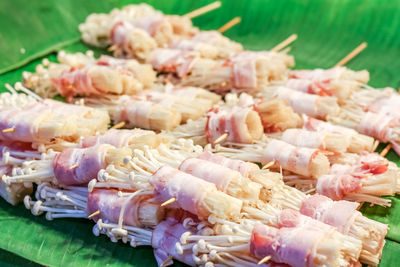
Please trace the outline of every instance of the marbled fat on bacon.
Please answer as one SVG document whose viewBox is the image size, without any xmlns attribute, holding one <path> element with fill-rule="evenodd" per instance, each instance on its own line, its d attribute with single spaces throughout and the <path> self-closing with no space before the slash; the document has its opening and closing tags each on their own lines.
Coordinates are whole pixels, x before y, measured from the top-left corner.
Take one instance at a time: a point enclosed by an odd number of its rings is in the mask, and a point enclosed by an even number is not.
<svg viewBox="0 0 400 267">
<path fill-rule="evenodd" d="M 301 228 L 297 227 L 293 228 L 275 228 L 265 225 L 257 224 L 252 231 L 250 245 L 250 252 L 259 259 L 262 259 L 267 256 L 271 256 L 271 260 L 275 262 L 288 264 L 294 267 L 298 267 L 313 266 L 313 262 L 318 244 L 322 241 L 326 235 L 326 233 L 322 231 L 317 231 L 305 228 Z"/>
<path fill-rule="evenodd" d="M 366 112 L 361 121 L 358 127 L 359 132 L 373 137 L 383 142 L 393 141 L 390 138 L 391 132 L 391 128 L 398 127 L 400 126 L 400 118 L 390 116 L 383 114 L 379 114 L 370 112 Z"/>
<path fill-rule="evenodd" d="M 239 172 L 245 177 L 249 177 L 251 171 L 259 170 L 259 168 L 256 164 L 239 160 L 227 158 L 223 156 L 218 154 L 214 154 L 207 151 L 205 151 L 197 156 L 197 158 L 209 161 L 223 166 Z"/>
<path fill-rule="evenodd" d="M 193 259 L 193 254 L 192 250 L 184 250 L 183 254 L 179 254 L 176 249 L 176 243 L 179 243 L 182 235 L 186 232 L 193 232 L 184 227 L 180 222 L 173 218 L 169 217 L 164 221 L 159 223 L 153 231 L 151 240 L 151 244 L 154 249 L 154 255 L 159 266 L 167 260 L 169 256 L 173 256 L 173 258 L 178 260 L 190 266 L 197 266 Z"/>
<path fill-rule="evenodd" d="M 163 166 L 154 173 L 149 180 L 156 192 L 155 195 L 160 202 L 164 202 L 174 197 L 176 198 L 176 202 L 178 206 L 185 210 L 197 215 L 197 216 L 206 218 L 209 214 L 203 207 L 201 203 L 207 194 L 212 191 L 218 191 L 215 185 L 173 168 L 167 166 Z"/>
<path fill-rule="evenodd" d="M 263 155 L 261 162 L 263 165 L 270 162 L 274 161 L 278 164 L 284 169 L 292 171 L 292 172 L 306 176 L 310 176 L 310 165 L 315 155 L 316 155 L 320 152 L 316 149 L 306 148 L 297 147 L 282 141 L 273 139 L 269 142 L 264 150 Z"/>
<path fill-rule="evenodd" d="M 97 178 L 97 173 L 102 169 L 106 168 L 106 155 L 108 151 L 114 147 L 107 144 L 103 144 L 87 148 L 69 148 L 56 155 L 53 162 L 54 175 L 60 185 L 82 185 L 87 184 L 91 180 Z"/>
<path fill-rule="evenodd" d="M 300 211 L 303 214 L 317 220 L 332 226 L 336 227 L 338 231 L 344 234 L 348 234 L 350 229 L 354 222 L 357 216 L 362 215 L 357 209 L 360 203 L 345 201 L 346 200 L 335 201 L 325 196 L 320 195 L 316 195 L 310 196 L 303 201 Z"/>
<path fill-rule="evenodd" d="M 143 227 L 139 219 L 139 210 L 141 202 L 146 200 L 150 198 L 150 195 L 142 195 L 136 196 L 130 199 L 129 200 L 129 196 L 119 196 L 118 193 L 119 191 L 115 189 L 95 189 L 91 192 L 89 192 L 86 211 L 88 215 L 100 210 L 100 214 L 93 217 L 93 221 L 97 222 L 97 220 L 101 219 L 106 222 L 118 223 L 121 210 L 122 206 L 126 204 L 123 216 L 123 224 L 132 226 L 137 227 Z"/>
</svg>

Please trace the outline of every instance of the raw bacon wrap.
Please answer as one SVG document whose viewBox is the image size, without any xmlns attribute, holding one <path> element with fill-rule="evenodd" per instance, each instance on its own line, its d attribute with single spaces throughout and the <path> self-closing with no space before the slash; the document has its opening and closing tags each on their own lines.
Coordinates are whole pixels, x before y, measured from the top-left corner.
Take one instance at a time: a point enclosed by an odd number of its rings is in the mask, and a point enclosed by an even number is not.
<svg viewBox="0 0 400 267">
<path fill-rule="evenodd" d="M 153 135 L 155 132 L 139 129 L 127 130 L 123 130 L 109 129 L 106 133 L 102 135 L 85 137 L 82 141 L 82 147 L 86 148 L 89 147 L 101 144 L 109 144 L 115 147 L 119 148 L 129 146 L 131 142 L 135 140 L 135 138 L 146 135 Z"/>
<path fill-rule="evenodd" d="M 259 170 L 259 168 L 256 164 L 240 160 L 230 159 L 225 157 L 221 155 L 211 153 L 207 151 L 198 155 L 197 158 L 209 161 L 223 166 L 239 172 L 245 177 L 249 177 L 251 171 Z"/>
<path fill-rule="evenodd" d="M 193 259 L 193 254 L 191 250 L 184 250 L 182 254 L 177 253 L 175 244 L 180 242 L 181 235 L 187 232 L 192 232 L 187 229 L 179 222 L 175 219 L 169 217 L 164 221 L 158 224 L 153 231 L 151 240 L 151 244 L 154 249 L 154 255 L 159 267 L 170 256 L 190 266 L 197 266 Z"/>
<path fill-rule="evenodd" d="M 327 132 L 331 133 L 342 134 L 350 137 L 357 134 L 355 130 L 341 126 L 332 124 L 324 121 L 320 120 L 304 115 L 303 114 L 304 123 L 303 128 L 310 131 L 323 132 Z"/>
<path fill-rule="evenodd" d="M 113 114 L 113 120 L 118 122 L 125 121 L 131 126 L 134 126 L 147 129 L 151 129 L 150 116 L 152 107 L 157 104 L 150 101 L 130 99 L 130 100 L 116 110 Z"/>
<path fill-rule="evenodd" d="M 202 205 L 204 199 L 209 192 L 218 191 L 215 185 L 168 166 L 163 166 L 154 173 L 149 180 L 150 183 L 154 188 L 156 192 L 155 196 L 160 202 L 164 202 L 174 197 L 176 198 L 175 204 L 187 211 L 197 215 L 197 216 L 206 218 L 209 214 Z"/>
<path fill-rule="evenodd" d="M 99 95 L 107 93 L 95 87 L 94 86 L 90 75 L 90 71 L 95 68 L 101 69 L 105 69 L 108 67 L 100 66 L 88 66 L 81 69 L 71 68 L 62 72 L 60 76 L 57 78 L 52 79 L 53 84 L 54 84 L 60 94 L 65 97 L 69 97 L 77 95 Z"/>
<path fill-rule="evenodd" d="M 310 116 L 318 116 L 321 114 L 317 114 L 317 102 L 319 96 L 315 95 L 309 94 L 284 87 L 279 87 L 276 92 L 277 98 L 287 101 L 288 105 L 292 107 L 295 112 L 301 114 L 303 113 Z"/>
<path fill-rule="evenodd" d="M 393 132 L 392 133 L 393 128 L 400 128 L 400 118 L 391 116 L 384 113 L 377 113 L 367 112 L 363 117 L 359 125 L 357 130 L 361 133 L 368 135 L 377 139 L 383 142 L 391 142 L 394 149 L 399 156 L 400 154 L 400 142 L 392 139 L 396 137 Z M 398 135 L 397 139 L 399 139 Z"/>
<path fill-rule="evenodd" d="M 335 68 L 325 69 L 319 69 L 319 68 L 312 70 L 298 70 L 292 71 L 290 72 L 290 76 L 291 78 L 300 79 L 305 79 L 313 81 L 320 81 L 336 79 L 340 78 L 343 73 L 347 69 L 344 67 L 333 67 Z"/>
<path fill-rule="evenodd" d="M 269 142 L 265 148 L 260 162 L 264 165 L 267 163 L 274 161 L 284 169 L 285 169 L 304 176 L 311 176 L 310 170 L 311 168 L 311 163 L 313 159 L 320 151 L 316 149 L 297 147 L 282 141 L 273 139 L 269 141 Z"/>
<path fill-rule="evenodd" d="M 184 172 L 192 175 L 199 178 L 211 183 L 215 185 L 217 189 L 221 191 L 226 192 L 229 185 L 234 179 L 240 179 L 241 174 L 239 172 L 235 171 L 223 166 L 208 161 L 195 158 L 186 158 L 180 165 L 178 169 Z"/>
<path fill-rule="evenodd" d="M 305 79 L 290 79 L 286 82 L 285 86 L 291 89 L 298 91 L 305 92 L 303 93 L 315 94 L 321 96 L 333 96 L 333 94 L 329 87 L 330 86 L 330 82 L 329 80 L 323 81 L 313 81 Z"/>
<path fill-rule="evenodd" d="M 283 209 L 280 213 L 278 217 L 278 222 L 277 227 L 280 228 L 289 228 L 300 227 L 307 228 L 311 230 L 319 230 L 324 231 L 327 233 L 332 232 L 337 230 L 334 227 L 313 219 L 307 216 L 301 214 L 299 211 L 287 209 Z"/>
<path fill-rule="evenodd" d="M 239 89 L 243 88 L 248 89 L 257 89 L 257 78 L 256 65 L 255 58 L 252 53 L 243 52 L 235 56 L 230 57 L 228 62 L 231 66 L 232 70 L 231 75 L 231 83 L 233 87 Z"/>
<path fill-rule="evenodd" d="M 327 197 L 318 194 L 309 197 L 304 200 L 301 207 L 300 212 L 305 215 L 322 222 L 335 227 L 340 232 L 347 235 L 349 232 L 351 227 L 354 223 L 357 216 L 362 214 L 357 210 L 359 203 L 342 200 L 338 201 L 334 201 Z"/>
<path fill-rule="evenodd" d="M 123 224 L 132 226 L 137 227 L 143 227 L 139 219 L 139 209 L 142 202 L 150 198 L 150 195 L 142 195 L 136 196 L 128 200 L 128 196 L 118 196 L 118 190 L 112 189 L 95 189 L 89 193 L 87 203 L 87 214 L 91 214 L 97 211 L 100 211 L 100 214 L 93 217 L 92 219 L 96 222 L 100 219 L 106 222 L 118 223 L 121 209 L 123 205 L 125 205 L 126 201 L 129 201 L 126 206 L 123 216 Z"/>
<path fill-rule="evenodd" d="M 199 54 L 195 52 L 191 51 L 183 51 L 176 49 L 158 48 L 152 51 L 151 58 L 151 66 L 159 72 L 169 72 L 177 74 L 177 76 L 181 78 L 186 76 L 191 70 L 193 65 L 199 59 Z"/>
<path fill-rule="evenodd" d="M 91 180 L 97 177 L 97 173 L 102 169 L 106 168 L 106 156 L 108 151 L 114 147 L 107 144 L 103 144 L 87 148 L 69 148 L 56 155 L 53 162 L 54 175 L 60 185 L 82 185 L 87 184 Z"/>
<path fill-rule="evenodd" d="M 325 138 L 325 134 L 320 132 L 306 131 L 302 129 L 292 128 L 294 129 L 288 129 L 283 132 L 281 137 L 280 139 L 285 142 L 292 144 L 296 146 L 301 147 L 316 148 L 324 150 L 326 149 Z M 339 151 L 342 152 L 346 152 L 344 151 Z"/>
<path fill-rule="evenodd" d="M 18 109 L 10 107 L 4 107 L 0 108 L 0 139 L 7 141 L 13 140 L 17 141 L 28 142 L 40 141 L 39 127 L 40 123 L 50 117 L 49 111 L 49 107 L 43 103 L 34 103 L 25 107 L 22 109 Z M 15 129 L 11 132 L 2 132 L 2 130 L 11 128 Z"/>
<path fill-rule="evenodd" d="M 212 109 L 207 114 L 206 135 L 209 143 L 214 143 L 222 134 L 228 133 L 228 137 L 224 140 L 239 143 L 250 143 L 254 140 L 258 140 L 262 137 L 263 129 L 260 117 L 252 108 L 240 107 L 236 106 L 230 109 Z"/>
<path fill-rule="evenodd" d="M 129 51 L 129 46 L 127 37 L 128 33 L 134 29 L 133 25 L 127 22 L 124 22 L 120 21 L 116 23 L 115 23 L 112 28 L 110 34 L 111 43 L 120 47 L 123 47 L 124 52 L 125 51 Z"/>
<path fill-rule="evenodd" d="M 351 175 L 347 174 L 326 174 L 328 175 L 323 175 L 318 178 L 316 186 L 316 191 L 317 193 L 328 197 L 334 200 L 340 200 L 344 198 L 346 194 L 351 193 L 357 192 L 362 186 L 362 178 L 355 177 Z"/>
<path fill-rule="evenodd" d="M 298 267 L 313 266 L 313 262 L 318 244 L 323 241 L 326 233 L 322 231 L 315 231 L 310 229 L 297 227 L 293 228 L 282 228 L 278 229 L 265 225 L 257 224 L 252 231 L 250 245 L 250 252 L 259 259 L 262 259 L 267 256 L 271 256 L 271 260 L 275 262 L 288 264 L 294 267 Z"/>
</svg>

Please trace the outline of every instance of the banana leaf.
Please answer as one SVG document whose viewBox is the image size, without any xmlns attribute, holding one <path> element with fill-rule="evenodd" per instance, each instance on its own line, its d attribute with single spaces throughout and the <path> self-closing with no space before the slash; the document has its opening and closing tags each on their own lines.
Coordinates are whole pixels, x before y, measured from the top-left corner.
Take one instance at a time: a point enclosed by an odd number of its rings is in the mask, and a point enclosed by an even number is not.
<svg viewBox="0 0 400 267">
<path fill-rule="evenodd" d="M 216 29 L 235 16 L 242 16 L 242 23 L 229 30 L 225 35 L 244 44 L 245 48 L 257 50 L 269 49 L 293 33 L 297 33 L 300 37 L 292 46 L 291 54 L 295 56 L 297 68 L 331 67 L 363 41 L 368 42 L 368 48 L 346 66 L 355 69 L 369 69 L 371 76 L 371 85 L 377 87 L 391 86 L 396 88 L 400 87 L 400 61 L 396 60 L 400 54 L 400 36 L 398 32 L 400 25 L 400 1 L 386 0 L 346 0 L 289 0 L 285 1 L 263 0 L 223 0 L 223 7 L 193 20 L 194 24 L 204 29 Z M 119 266 L 156 266 L 150 248 L 133 248 L 121 243 L 112 243 L 105 237 L 95 237 L 91 232 L 92 223 L 87 220 L 65 220 L 48 221 L 44 218 L 32 216 L 22 205 L 12 207 L 0 199 L 0 250 L 0 265 L 5 266 L 35 266 L 35 263 L 52 266 L 102 266 L 106 265 Z M 107 12 L 113 8 L 141 1 L 113 0 L 104 1 L 94 0 L 58 0 L 27 1 L 21 0 L 2 0 L 0 4 L 0 72 L 0 92 L 5 90 L 3 84 L 19 82 L 23 71 L 33 71 L 44 55 L 55 62 L 55 51 L 62 49 L 69 51 L 84 51 L 90 48 L 79 41 L 80 35 L 77 27 L 88 14 L 95 12 Z M 367 216 L 390 225 L 387 241 L 380 266 L 394 266 L 400 257 L 400 197 L 390 197 L 394 204 L 389 208 L 365 205 L 360 210 Z M 146 2 L 167 13 L 183 14 L 212 2 L 204 0 L 198 1 L 155 0 Z M 399 157 L 391 151 L 387 157 L 396 163 L 400 163 Z M 100 49 L 95 49 L 96 54 L 107 52 Z"/>
</svg>

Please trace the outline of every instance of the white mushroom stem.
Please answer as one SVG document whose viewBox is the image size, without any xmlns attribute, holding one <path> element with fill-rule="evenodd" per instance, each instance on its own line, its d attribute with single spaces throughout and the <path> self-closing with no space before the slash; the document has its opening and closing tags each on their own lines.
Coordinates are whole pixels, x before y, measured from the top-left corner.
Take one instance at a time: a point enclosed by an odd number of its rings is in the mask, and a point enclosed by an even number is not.
<svg viewBox="0 0 400 267">
<path fill-rule="evenodd" d="M 27 170 L 28 174 L 24 174 L 12 176 L 8 176 L 4 175 L 2 178 L 3 182 L 4 181 L 9 185 L 13 183 L 19 183 L 32 182 L 39 183 L 53 181 L 54 179 L 54 173 L 52 168 L 47 168 L 49 169 L 45 169 L 38 171 L 33 171 L 30 169 Z"/>
</svg>

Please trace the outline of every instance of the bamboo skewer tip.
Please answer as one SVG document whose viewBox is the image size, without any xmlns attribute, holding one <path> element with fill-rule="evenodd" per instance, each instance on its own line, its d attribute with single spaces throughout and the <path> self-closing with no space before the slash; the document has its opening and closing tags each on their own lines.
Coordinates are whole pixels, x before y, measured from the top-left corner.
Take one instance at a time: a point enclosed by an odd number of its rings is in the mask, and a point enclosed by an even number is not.
<svg viewBox="0 0 400 267">
<path fill-rule="evenodd" d="M 271 259 L 271 256 L 269 255 L 260 260 L 257 264 L 260 265 L 265 263 Z"/>
<path fill-rule="evenodd" d="M 11 128 L 3 129 L 2 132 L 5 133 L 14 132 L 15 130 L 15 128 L 13 127 Z"/>
<path fill-rule="evenodd" d="M 365 42 L 363 42 L 359 45 L 352 51 L 335 65 L 335 67 L 345 66 L 344 65 L 346 64 L 360 53 L 367 47 L 367 43 Z"/>
<path fill-rule="evenodd" d="M 100 214 L 100 211 L 98 210 L 94 212 L 87 217 L 90 218 L 91 218 Z"/>
<path fill-rule="evenodd" d="M 283 49 L 289 45 L 293 42 L 298 38 L 298 36 L 297 34 L 293 34 L 291 35 L 283 41 L 271 49 L 270 51 L 275 52 L 277 52 Z"/>
<path fill-rule="evenodd" d="M 241 17 L 236 17 L 234 18 L 222 26 L 217 30 L 219 33 L 223 33 L 225 32 L 236 25 L 241 22 Z"/>
<path fill-rule="evenodd" d="M 220 7 L 221 7 L 221 1 L 217 1 L 212 3 L 195 10 L 192 11 L 182 16 L 187 18 L 189 19 L 192 19 L 199 16 L 209 12 Z"/>
<path fill-rule="evenodd" d="M 162 203 L 160 206 L 165 206 L 172 203 L 176 201 L 176 199 L 177 198 L 173 197 L 168 200 Z"/>
</svg>

